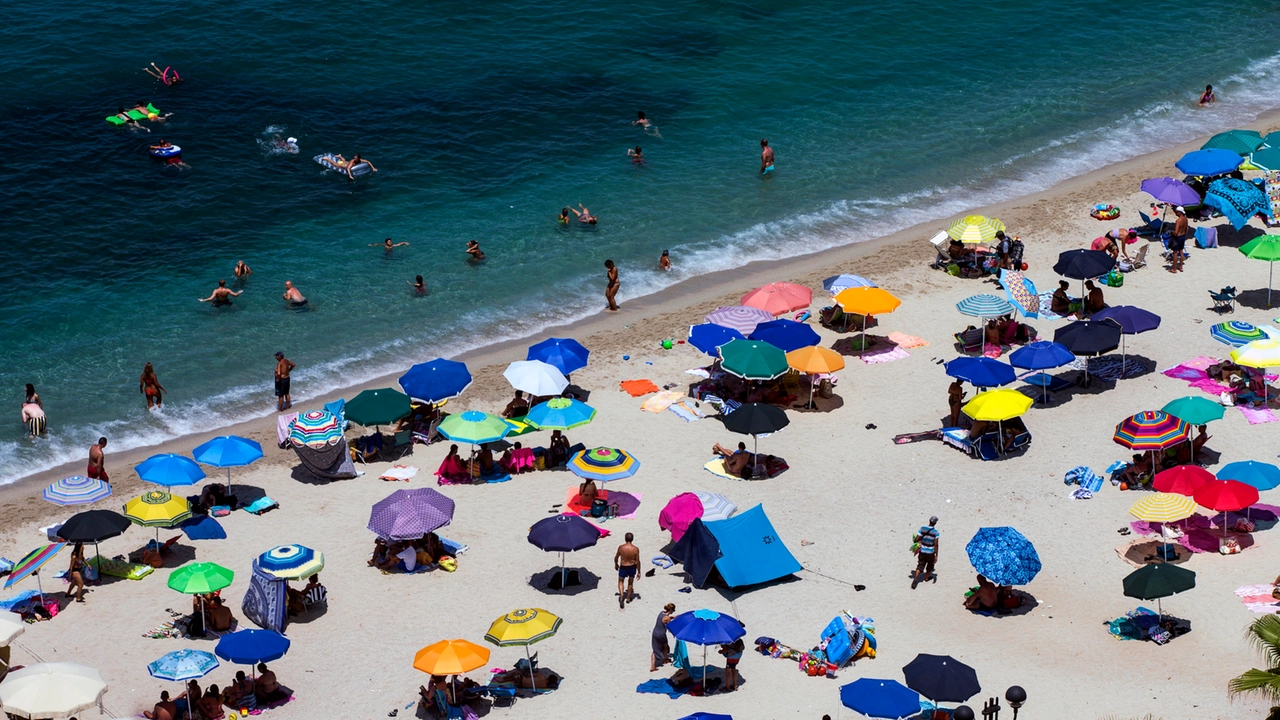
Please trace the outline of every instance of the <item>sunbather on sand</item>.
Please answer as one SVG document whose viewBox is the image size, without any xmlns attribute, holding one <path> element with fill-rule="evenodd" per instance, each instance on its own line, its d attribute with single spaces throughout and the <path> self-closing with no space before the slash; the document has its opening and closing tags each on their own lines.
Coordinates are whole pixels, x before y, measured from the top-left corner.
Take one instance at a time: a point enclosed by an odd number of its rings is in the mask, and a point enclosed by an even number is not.
<svg viewBox="0 0 1280 720">
<path fill-rule="evenodd" d="M 553 430 L 548 449 L 546 461 L 546 467 L 557 467 L 563 465 L 568 461 L 570 444 L 566 436 L 564 436 L 560 430 Z"/>
<path fill-rule="evenodd" d="M 489 474 L 493 472 L 495 468 L 495 462 L 491 446 L 489 443 L 482 444 L 474 462 L 478 465 L 480 474 Z"/>
<path fill-rule="evenodd" d="M 999 588 L 980 573 L 977 577 L 978 587 L 964 602 L 964 607 L 972 611 L 987 610 L 995 610 L 999 605 Z"/>
<path fill-rule="evenodd" d="M 749 466 L 752 460 L 752 455 L 746 449 L 744 442 L 739 442 L 736 450 L 730 450 L 717 443 L 713 447 L 713 453 L 723 459 L 726 472 L 737 477 L 743 477 L 743 473 Z"/>
<path fill-rule="evenodd" d="M 160 695 L 160 700 L 156 703 L 151 711 L 143 711 L 142 716 L 148 720 L 176 720 L 178 712 L 175 703 L 170 700 L 170 696 L 168 691 L 162 691 Z"/>
<path fill-rule="evenodd" d="M 589 478 L 579 485 L 579 503 L 588 507 L 590 507 L 598 497 L 598 490 L 594 480 Z"/>
<path fill-rule="evenodd" d="M 1131 463 L 1121 471 L 1119 478 L 1125 484 L 1130 487 L 1140 484 L 1143 479 L 1150 476 L 1151 472 L 1151 457 L 1149 453 L 1133 454 Z"/>
<path fill-rule="evenodd" d="M 265 663 L 259 663 L 257 667 L 259 673 L 256 681 L 255 692 L 259 704 L 269 704 L 279 702 L 288 698 L 288 694 L 279 686 L 274 672 L 270 671 Z"/>
<path fill-rule="evenodd" d="M 991 424 L 989 421 L 981 420 L 974 421 L 969 431 L 969 438 L 973 440 L 977 439 L 987 432 Z"/>
</svg>

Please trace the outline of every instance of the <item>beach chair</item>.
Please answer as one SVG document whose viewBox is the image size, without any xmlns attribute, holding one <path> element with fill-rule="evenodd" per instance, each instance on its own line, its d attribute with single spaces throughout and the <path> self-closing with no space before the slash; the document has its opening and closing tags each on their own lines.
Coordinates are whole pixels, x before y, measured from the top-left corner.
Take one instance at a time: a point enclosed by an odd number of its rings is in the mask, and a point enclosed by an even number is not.
<svg viewBox="0 0 1280 720">
<path fill-rule="evenodd" d="M 949 243 L 949 238 L 946 231 L 944 230 L 937 233 L 929 239 L 930 244 L 933 246 L 936 252 L 936 257 L 930 266 L 933 269 L 940 269 L 945 270 L 952 262 L 947 250 Z"/>
<path fill-rule="evenodd" d="M 1146 256 L 1149 248 L 1149 244 L 1143 244 L 1131 258 L 1120 257 L 1118 264 L 1118 269 L 1122 272 L 1131 272 L 1147 265 Z"/>
<path fill-rule="evenodd" d="M 327 591 L 324 585 L 318 585 L 306 591 L 303 596 L 303 604 L 304 612 L 309 612 L 312 607 L 323 605 L 327 610 Z"/>
<path fill-rule="evenodd" d="M 413 434 L 411 430 L 405 430 L 394 433 L 390 437 L 390 444 L 386 447 L 387 453 L 397 457 L 401 457 L 406 454 L 412 453 L 413 438 Z"/>
<path fill-rule="evenodd" d="M 1153 218 L 1149 217 L 1144 213 L 1138 211 L 1139 216 L 1141 217 L 1145 224 L 1144 226 L 1130 228 L 1140 236 L 1148 237 L 1159 236 L 1162 232 L 1163 224 L 1159 217 Z"/>
<path fill-rule="evenodd" d="M 1234 312 L 1234 302 L 1236 298 L 1236 288 L 1230 286 L 1222 288 L 1219 292 L 1209 291 L 1211 298 L 1214 302 L 1213 310 L 1219 314 L 1227 312 Z"/>
<path fill-rule="evenodd" d="M 981 353 L 984 348 L 984 334 L 982 328 L 970 328 L 954 335 L 958 346 L 963 353 L 967 354 L 973 352 Z"/>
</svg>

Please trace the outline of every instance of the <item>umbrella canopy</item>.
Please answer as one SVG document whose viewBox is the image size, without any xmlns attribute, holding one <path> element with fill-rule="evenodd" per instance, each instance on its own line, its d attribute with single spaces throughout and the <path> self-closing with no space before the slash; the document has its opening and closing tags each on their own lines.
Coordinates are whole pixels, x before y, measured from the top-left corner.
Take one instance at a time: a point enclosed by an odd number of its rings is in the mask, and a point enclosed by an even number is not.
<svg viewBox="0 0 1280 720">
<path fill-rule="evenodd" d="M 1237 153 L 1222 148 L 1211 148 L 1191 152 L 1186 154 L 1175 163 L 1175 167 L 1187 175 L 1193 176 L 1210 177 L 1227 174 L 1237 169 L 1243 162 L 1243 158 Z"/>
<path fill-rule="evenodd" d="M 786 353 L 788 365 L 799 372 L 809 374 L 830 374 L 845 368 L 845 362 L 843 356 L 831 349 L 822 347 L 805 347 Z"/>
<path fill-rule="evenodd" d="M 221 436 L 208 441 L 196 447 L 191 453 L 197 462 L 216 467 L 235 467 L 248 465 L 263 457 L 262 447 L 257 441 L 237 436 Z"/>
<path fill-rule="evenodd" d="M 1257 150 L 1266 143 L 1263 137 L 1258 131 L 1242 129 L 1233 129 L 1213 135 L 1202 147 L 1202 149 L 1218 148 L 1225 149 L 1240 155 L 1246 155 Z"/>
<path fill-rule="evenodd" d="M 1137 519 L 1149 522 L 1167 523 L 1185 519 L 1195 513 L 1196 503 L 1191 497 L 1168 493 L 1161 493 L 1157 492 L 1141 499 L 1130 507 L 1129 513 Z"/>
<path fill-rule="evenodd" d="M 170 652 L 149 664 L 148 671 L 151 676 L 163 680 L 179 682 L 199 678 L 207 674 L 220 665 L 218 659 L 211 653 L 204 651 L 185 648 Z"/>
<path fill-rule="evenodd" d="M 886 290 L 876 287 L 858 287 L 844 290 L 835 296 L 834 300 L 847 312 L 866 316 L 887 314 L 892 312 L 900 306 L 901 301 Z"/>
<path fill-rule="evenodd" d="M 1170 596 L 1194 588 L 1196 574 L 1192 571 L 1167 562 L 1148 564 L 1126 576 L 1123 581 L 1124 595 L 1142 600 L 1152 600 Z"/>
<path fill-rule="evenodd" d="M 728 519 L 736 512 L 737 506 L 722 494 L 699 491 L 695 494 L 702 505 L 701 519 L 705 522 Z"/>
<path fill-rule="evenodd" d="M 980 393 L 963 406 L 962 410 L 966 415 L 975 420 L 994 422 L 1002 422 L 1019 416 L 1028 411 L 1033 403 L 1032 398 L 1014 390 L 1003 389 Z"/>
<path fill-rule="evenodd" d="M 416 488 L 396 490 L 372 507 L 368 529 L 380 537 L 395 540 L 416 539 L 450 523 L 454 514 L 455 504 L 452 499 L 431 488 Z"/>
<path fill-rule="evenodd" d="M 1012 314 L 1015 310 L 1015 306 L 1007 300 L 991 294 L 978 294 L 967 298 L 959 302 L 956 306 L 960 313 L 968 316 L 981 317 L 997 317 L 1007 314 Z"/>
<path fill-rule="evenodd" d="M 5 617 L 6 614 L 0 614 L 0 647 L 8 646 L 19 636 L 25 631 L 26 624 L 20 620 L 20 615 L 12 614 L 12 619 Z"/>
<path fill-rule="evenodd" d="M 731 643 L 746 634 L 745 629 L 736 618 L 707 609 L 684 612 L 676 617 L 667 625 L 667 630 L 679 640 L 699 645 L 719 645 Z"/>
<path fill-rule="evenodd" d="M 562 372 L 554 366 L 538 360 L 515 361 L 502 373 L 514 389 L 521 390 L 534 396 L 544 396 L 559 395 L 568 386 L 569 382 Z"/>
<path fill-rule="evenodd" d="M 1059 367 L 1075 360 L 1075 355 L 1066 347 L 1056 342 L 1042 340 L 1038 340 L 1012 352 L 1009 357 L 1010 365 L 1019 368 L 1037 370 Z"/>
<path fill-rule="evenodd" d="M 1189 497 L 1194 495 L 1198 489 L 1215 480 L 1213 474 L 1198 466 L 1190 465 L 1180 465 L 1160 472 L 1155 475 L 1152 487 L 1159 492 L 1176 494 Z"/>
<path fill-rule="evenodd" d="M 193 460 L 182 455 L 174 454 L 159 454 L 150 457 L 135 467 L 135 472 L 145 481 L 168 487 L 194 485 L 206 477 L 204 472 Z"/>
<path fill-rule="evenodd" d="M 745 337 L 751 333 L 758 324 L 772 320 L 773 314 L 759 308 L 742 306 L 723 306 L 710 313 L 705 318 L 707 322 L 731 329 L 736 331 Z"/>
<path fill-rule="evenodd" d="M 442 676 L 463 674 L 483 667 L 488 663 L 490 655 L 489 649 L 461 639 L 443 640 L 423 648 L 416 653 L 413 667 L 427 674 Z"/>
<path fill-rule="evenodd" d="M 1204 204 L 1220 211 L 1231 223 L 1236 230 L 1242 229 L 1253 216 L 1260 213 L 1267 216 L 1271 215 L 1270 201 L 1266 193 L 1253 183 L 1237 178 L 1222 178 L 1211 183 L 1206 192 Z"/>
<path fill-rule="evenodd" d="M 38 572 L 41 567 L 66 547 L 67 543 L 54 543 L 39 547 L 26 555 L 14 566 L 4 584 L 4 588 L 8 588 L 25 578 Z"/>
<path fill-rule="evenodd" d="M 1118 325 L 1107 321 L 1084 320 L 1075 322 L 1055 330 L 1054 341 L 1076 355 L 1097 355 L 1112 351 L 1119 346 L 1122 332 Z"/>
<path fill-rule="evenodd" d="M 1266 235 L 1257 237 L 1240 247 L 1240 251 L 1248 258 L 1266 261 L 1269 263 L 1268 308 L 1271 303 L 1271 289 L 1274 266 L 1274 262 L 1280 259 L 1280 235 Z"/>
<path fill-rule="evenodd" d="M 1231 463 L 1221 468 L 1217 475 L 1219 479 L 1237 481 L 1251 486 L 1261 491 L 1270 490 L 1280 486 L 1280 468 L 1272 464 L 1253 461 L 1241 461 Z"/>
<path fill-rule="evenodd" d="M 315 448 L 324 448 L 334 444 L 343 439 L 343 428 L 337 416 L 326 410 L 313 410 L 302 413 L 291 423 L 289 433 L 289 441 L 296 446 L 307 446 Z"/>
<path fill-rule="evenodd" d="M 1191 425 L 1200 425 L 1222 419 L 1224 415 L 1224 406 L 1203 396 L 1187 396 L 1169 402 L 1163 407 L 1162 411 Z"/>
<path fill-rule="evenodd" d="M 765 342 L 754 340 L 735 340 L 719 347 L 723 370 L 745 379 L 764 380 L 776 378 L 787 372 L 789 368 L 784 350 Z"/>
<path fill-rule="evenodd" d="M 530 424 L 540 429 L 551 429 L 568 430 L 588 424 L 593 420 L 596 414 L 596 410 L 590 406 L 575 399 L 558 397 L 532 407 L 523 419 Z"/>
<path fill-rule="evenodd" d="M 587 366 L 590 352 L 576 340 L 565 338 L 550 338 L 529 347 L 526 359 L 540 361 L 553 366 L 566 376 Z"/>
<path fill-rule="evenodd" d="M 918 715 L 921 711 L 919 694 L 894 680 L 874 679 L 863 677 L 840 688 L 840 698 L 843 705 L 863 715 L 875 718 L 889 718 L 894 720 Z"/>
<path fill-rule="evenodd" d="M 1105 275 L 1115 267 L 1117 261 L 1106 252 L 1087 249 L 1074 249 L 1060 253 L 1058 260 L 1053 267 L 1054 272 L 1062 276 L 1078 280 L 1093 279 Z"/>
<path fill-rule="evenodd" d="M 402 389 L 412 398 L 431 403 L 437 403 L 460 395 L 472 383 L 472 377 L 464 363 L 439 358 L 412 366 L 398 381 Z"/>
<path fill-rule="evenodd" d="M 702 710 L 691 715 L 689 715 L 679 719 L 680 720 L 733 720 L 732 716 L 724 714 L 703 712 Z"/>
<path fill-rule="evenodd" d="M 776 432 L 786 427 L 789 423 L 789 419 L 784 411 L 777 406 L 760 403 L 746 403 L 723 418 L 724 426 L 732 432 L 747 435 L 761 435 Z"/>
<path fill-rule="evenodd" d="M 759 324 L 749 336 L 749 340 L 765 342 L 786 352 L 790 352 L 801 348 L 815 346 L 821 342 L 820 336 L 810 325 L 786 319 L 778 319 Z"/>
<path fill-rule="evenodd" d="M 98 479 L 92 479 L 82 476 L 71 476 L 55 482 L 42 491 L 42 497 L 46 500 L 60 506 L 64 506 L 95 503 L 112 495 L 112 489 L 109 483 Z"/>
<path fill-rule="evenodd" d="M 108 687 L 98 670 L 73 662 L 54 662 L 31 665 L 8 673 L 0 687 L 0 705 L 6 713 L 33 718 L 61 719 L 70 717 L 99 704 Z"/>
<path fill-rule="evenodd" d="M 878 287 L 875 283 L 859 275 L 843 274 L 826 278 L 822 284 L 824 289 L 833 296 L 845 289 L 855 287 Z"/>
<path fill-rule="evenodd" d="M 222 636 L 215 647 L 215 652 L 217 656 L 235 664 L 252 665 L 263 662 L 271 662 L 284 656 L 290 648 L 291 641 L 279 633 L 273 630 L 245 629 Z"/>
<path fill-rule="evenodd" d="M 323 554 L 303 545 L 295 544 L 277 546 L 259 555 L 257 561 L 259 568 L 268 574 L 287 579 L 305 579 L 320 572 L 324 567 L 324 558 Z"/>
<path fill-rule="evenodd" d="M 599 447 L 576 453 L 567 464 L 568 469 L 579 477 L 606 482 L 631 477 L 637 472 L 640 466 L 640 462 L 624 450 L 604 447 Z"/>
<path fill-rule="evenodd" d="M 58 530 L 58 536 L 69 542 L 96 543 L 120 535 L 131 526 L 131 521 L 118 513 L 108 510 L 90 510 L 73 515 Z"/>
<path fill-rule="evenodd" d="M 1164 449 L 1188 440 L 1192 428 L 1187 422 L 1162 411 L 1145 411 L 1126 419 L 1117 425 L 1113 439 L 1116 443 L 1139 452 Z"/>
<path fill-rule="evenodd" d="M 1264 171 L 1273 171 L 1280 170 L 1280 147 L 1273 146 L 1260 149 L 1253 152 L 1249 155 L 1248 162 L 1255 167 Z"/>
<path fill-rule="evenodd" d="M 1194 492 L 1193 498 L 1197 504 L 1215 511 L 1225 512 L 1242 510 L 1258 502 L 1259 498 L 1259 490 L 1252 486 L 1238 481 L 1213 479 L 1204 484 Z"/>
<path fill-rule="evenodd" d="M 1093 314 L 1090 319 L 1097 321 L 1109 320 L 1119 325 L 1123 334 L 1137 334 L 1157 329 L 1162 319 L 1153 313 L 1137 307 L 1120 305 L 1106 308 Z"/>
<path fill-rule="evenodd" d="M 945 370 L 947 375 L 969 382 L 978 387 L 994 387 L 1006 385 L 1016 380 L 1016 373 L 1011 365 L 984 357 L 960 357 L 945 363 Z"/>
<path fill-rule="evenodd" d="M 473 445 L 498 441 L 512 429 L 503 419 L 480 411 L 469 410 L 459 414 L 447 416 L 439 425 L 437 431 L 451 441 L 469 443 Z"/>
<path fill-rule="evenodd" d="M 963 702 L 981 691 L 975 670 L 949 656 L 918 654 L 903 670 L 907 686 L 934 702 Z"/>
<path fill-rule="evenodd" d="M 527 646 L 553 636 L 562 624 L 561 618 L 545 610 L 537 608 L 516 609 L 493 622 L 485 636 L 485 640 L 500 646 Z"/>
<path fill-rule="evenodd" d="M 1267 368 L 1280 366 L 1280 341 L 1268 338 L 1251 342 L 1243 347 L 1231 351 L 1230 356 L 1233 361 L 1239 365 L 1257 368 Z"/>
<path fill-rule="evenodd" d="M 1028 539 L 1012 527 L 984 527 L 979 530 L 966 546 L 966 552 L 973 568 L 997 585 L 1024 585 L 1030 583 L 1043 566 L 1033 545 Z"/>
<path fill-rule="evenodd" d="M 184 594 L 206 594 L 218 591 L 231 585 L 234 579 L 234 572 L 215 563 L 207 562 L 194 562 L 176 569 L 170 574 L 167 584 L 171 589 Z"/>
<path fill-rule="evenodd" d="M 719 357 L 718 347 L 733 340 L 744 339 L 743 334 L 731 328 L 711 323 L 704 323 L 690 326 L 688 337 L 688 342 L 703 353 L 715 357 Z"/>
<path fill-rule="evenodd" d="M 364 390 L 346 402 L 343 412 L 346 419 L 362 426 L 372 426 L 391 425 L 409 415 L 412 410 L 409 396 L 399 391 L 389 388 Z"/>
<path fill-rule="evenodd" d="M 171 527 L 193 516 L 188 501 L 181 497 L 173 497 L 168 493 L 160 491 L 150 491 L 137 498 L 131 500 L 123 506 L 123 515 L 134 523 L 146 527 Z"/>
<path fill-rule="evenodd" d="M 1192 206 L 1200 204 L 1201 200 L 1200 195 L 1193 189 L 1181 181 L 1168 177 L 1153 178 L 1142 181 L 1140 189 L 1161 202 L 1177 205 Z"/>
<path fill-rule="evenodd" d="M 742 306 L 758 308 L 769 313 L 774 317 L 809 307 L 812 301 L 812 290 L 808 287 L 786 282 L 773 282 L 746 293 L 741 299 Z"/>
<path fill-rule="evenodd" d="M 995 218 L 979 215 L 970 215 L 961 219 L 951 222 L 947 229 L 947 236 L 966 244 L 977 244 L 994 242 L 996 231 L 1003 231 L 1007 228 L 1003 222 Z"/>
<path fill-rule="evenodd" d="M 1241 347 L 1253 341 L 1267 338 L 1268 336 L 1265 332 L 1249 323 L 1240 321 L 1231 321 L 1213 325 L 1210 331 L 1211 337 L 1222 343 L 1235 347 Z"/>
<path fill-rule="evenodd" d="M 601 532 L 588 521 L 576 515 L 558 514 L 542 519 L 533 525 L 527 537 L 530 543 L 547 552 L 572 552 L 597 545 Z"/>
</svg>

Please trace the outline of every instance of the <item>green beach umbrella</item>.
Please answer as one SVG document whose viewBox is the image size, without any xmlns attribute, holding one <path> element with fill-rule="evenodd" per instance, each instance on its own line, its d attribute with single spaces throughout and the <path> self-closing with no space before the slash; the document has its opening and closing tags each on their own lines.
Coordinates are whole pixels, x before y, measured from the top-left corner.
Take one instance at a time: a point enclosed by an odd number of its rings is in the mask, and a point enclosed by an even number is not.
<svg viewBox="0 0 1280 720">
<path fill-rule="evenodd" d="M 510 432 L 511 428 L 503 419 L 483 412 L 473 410 L 446 417 L 440 424 L 437 431 L 448 439 L 455 442 L 465 442 L 473 445 L 493 442 L 502 438 Z"/>
<path fill-rule="evenodd" d="M 186 594 L 207 594 L 228 587 L 234 579 L 234 571 L 211 562 L 197 562 L 178 568 L 171 573 L 168 580 L 168 586 L 175 591 Z"/>
<path fill-rule="evenodd" d="M 406 417 L 411 411 L 410 399 L 405 393 L 389 388 L 363 390 L 345 404 L 344 415 L 346 419 L 363 426 L 373 426 L 390 425 Z"/>
<path fill-rule="evenodd" d="M 1203 396 L 1188 396 L 1171 401 L 1162 408 L 1163 412 L 1182 420 L 1192 425 L 1202 425 L 1209 422 L 1222 419 L 1224 415 L 1224 409 L 1222 405 Z"/>
<path fill-rule="evenodd" d="M 1260 148 L 1265 142 L 1261 134 L 1254 130 L 1234 129 L 1213 135 L 1200 149 L 1219 148 L 1229 150 L 1245 157 Z"/>
<path fill-rule="evenodd" d="M 1280 147 L 1272 146 L 1257 150 L 1249 154 L 1248 158 L 1248 162 L 1257 169 L 1265 171 L 1280 170 Z"/>
<path fill-rule="evenodd" d="M 1158 614 L 1162 616 L 1162 609 L 1159 604 L 1160 599 L 1194 588 L 1196 575 L 1193 571 L 1168 563 L 1156 563 L 1147 565 L 1123 578 L 1124 595 L 1146 601 L 1154 598 L 1158 603 Z"/>
<path fill-rule="evenodd" d="M 1267 261 L 1270 265 L 1269 269 L 1268 296 L 1267 305 L 1271 308 L 1271 302 L 1274 262 L 1280 259 L 1280 235 L 1264 235 L 1254 239 L 1239 248 L 1240 252 L 1250 259 Z"/>
<path fill-rule="evenodd" d="M 765 380 L 776 378 L 787 372 L 789 368 L 785 353 L 780 349 L 766 342 L 741 339 L 735 339 L 718 348 L 722 361 L 722 366 L 725 371 L 744 379 Z"/>
</svg>

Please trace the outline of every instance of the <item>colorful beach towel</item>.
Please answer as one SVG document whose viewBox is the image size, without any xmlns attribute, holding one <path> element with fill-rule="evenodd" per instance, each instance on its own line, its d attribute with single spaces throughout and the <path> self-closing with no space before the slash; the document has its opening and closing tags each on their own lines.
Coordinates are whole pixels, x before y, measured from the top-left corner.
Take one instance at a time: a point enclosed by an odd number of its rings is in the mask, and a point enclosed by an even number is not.
<svg viewBox="0 0 1280 720">
<path fill-rule="evenodd" d="M 1240 597 L 1246 608 L 1255 613 L 1262 614 L 1273 614 L 1280 610 L 1280 601 L 1273 597 L 1272 593 L 1276 586 L 1267 584 L 1240 586 L 1233 593 Z"/>
<path fill-rule="evenodd" d="M 1277 416 L 1267 407 L 1254 408 L 1241 405 L 1237 407 L 1251 425 L 1269 423 L 1277 421 Z"/>
<path fill-rule="evenodd" d="M 686 397 L 682 392 L 669 390 L 664 390 L 657 393 L 655 396 L 648 399 L 641 405 L 641 409 L 648 412 L 659 413 L 665 410 L 671 405 Z"/>
<path fill-rule="evenodd" d="M 633 397 L 639 397 L 646 394 L 658 392 L 660 388 L 650 380 L 647 379 L 626 380 L 620 383 L 620 388 Z"/>
<path fill-rule="evenodd" d="M 11 612 L 35 598 L 40 594 L 35 590 L 24 590 L 8 598 L 0 600 L 0 611 L 6 611 Z"/>
<path fill-rule="evenodd" d="M 725 469 L 723 458 L 718 457 L 704 464 L 703 468 L 714 475 L 727 479 L 738 480 L 742 479 L 728 473 Z"/>
<path fill-rule="evenodd" d="M 1108 622 L 1109 633 L 1117 640 L 1147 640 L 1150 629 L 1158 625 L 1159 619 L 1156 612 L 1144 607 L 1139 607 L 1123 616 Z"/>
<path fill-rule="evenodd" d="M 149 565 L 134 563 L 108 558 L 96 557 L 86 559 L 86 563 L 98 569 L 101 574 L 133 580 L 139 580 L 154 572 L 154 568 Z"/>
<path fill-rule="evenodd" d="M 906 349 L 929 346 L 929 342 L 919 337 L 909 335 L 895 331 L 888 334 L 888 340 L 894 343 L 899 347 Z"/>
<path fill-rule="evenodd" d="M 879 364 L 891 362 L 909 357 L 910 356 L 908 352 L 898 347 L 895 347 L 890 351 L 874 354 L 863 354 L 861 358 L 865 364 Z"/>
<path fill-rule="evenodd" d="M 1272 211 L 1272 218 L 1280 220 L 1280 171 L 1272 170 L 1267 172 L 1265 179 L 1266 190 L 1270 203 L 1270 207 Z"/>
<path fill-rule="evenodd" d="M 704 418 L 708 414 L 691 398 L 683 398 L 683 399 L 668 406 L 667 410 L 675 414 L 679 417 L 687 422 L 693 422 Z"/>
<path fill-rule="evenodd" d="M 618 519 L 634 519 L 642 498 L 642 493 L 630 493 L 619 491 L 611 491 L 600 489 L 597 494 L 598 499 L 603 500 L 610 504 L 617 504 Z M 577 488 L 569 487 L 567 493 L 564 506 L 566 512 L 579 515 L 590 510 L 590 506 L 581 502 Z"/>
</svg>

